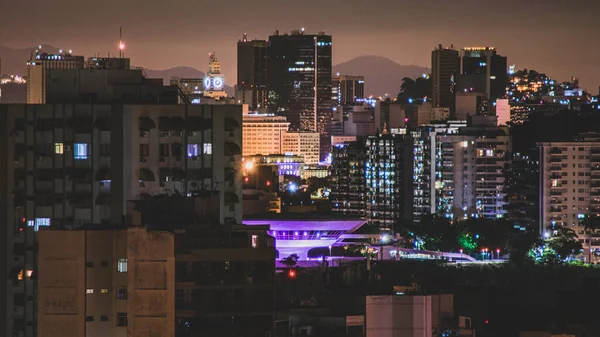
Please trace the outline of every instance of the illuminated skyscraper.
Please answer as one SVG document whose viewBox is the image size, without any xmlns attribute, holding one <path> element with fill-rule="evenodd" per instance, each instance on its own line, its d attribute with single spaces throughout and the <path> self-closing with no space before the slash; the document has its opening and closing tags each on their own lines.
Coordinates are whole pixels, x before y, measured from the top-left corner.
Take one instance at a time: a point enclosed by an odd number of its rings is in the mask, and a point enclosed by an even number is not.
<svg viewBox="0 0 600 337">
<path fill-rule="evenodd" d="M 334 99 L 334 93 L 335 95 L 335 105 L 340 106 L 351 105 L 357 102 L 362 102 L 364 99 L 364 76 L 354 76 L 342 75 L 340 76 L 335 76 L 332 80 L 332 99 Z"/>
<path fill-rule="evenodd" d="M 263 40 L 256 40 L 248 41 L 245 33 L 243 39 L 238 41 L 237 50 L 237 72 L 236 101 L 239 95 L 249 98 L 240 103 L 248 103 L 251 110 L 260 111 L 266 108 L 267 94 L 267 58 L 268 42 Z"/>
<path fill-rule="evenodd" d="M 465 91 L 485 93 L 490 102 L 494 102 L 505 95 L 508 82 L 507 58 L 497 54 L 496 48 L 490 47 L 470 47 L 462 49 L 461 62 L 461 74 L 457 84 L 457 91 Z"/>
<path fill-rule="evenodd" d="M 268 91 L 269 109 L 271 113 L 287 117 L 292 129 L 315 131 L 321 133 L 321 152 L 319 156 L 323 159 L 330 151 L 330 128 L 332 111 L 331 107 L 332 55 L 332 37 L 322 32 L 316 35 L 304 34 L 304 30 L 297 30 L 287 34 L 281 35 L 277 32 L 269 38 L 270 45 L 268 52 Z"/>
</svg>

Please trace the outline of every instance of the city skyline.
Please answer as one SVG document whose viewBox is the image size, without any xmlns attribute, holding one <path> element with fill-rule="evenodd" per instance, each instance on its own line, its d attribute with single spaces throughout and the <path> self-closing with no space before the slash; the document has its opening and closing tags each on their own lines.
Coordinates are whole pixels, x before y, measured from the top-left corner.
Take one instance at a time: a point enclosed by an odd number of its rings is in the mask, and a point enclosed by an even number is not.
<svg viewBox="0 0 600 337">
<path fill-rule="evenodd" d="M 600 68 L 595 61 L 600 53 L 600 47 L 589 43 L 585 33 L 592 31 L 596 25 L 592 15 L 600 4 L 580 1 L 582 7 L 560 1 L 520 3 L 512 0 L 504 1 L 502 7 L 467 0 L 451 3 L 435 0 L 421 2 L 405 1 L 400 4 L 386 0 L 371 5 L 371 12 L 360 3 L 334 0 L 318 7 L 302 4 L 277 5 L 270 0 L 264 0 L 245 10 L 231 11 L 239 3 L 233 0 L 212 4 L 214 14 L 206 15 L 203 5 L 181 2 L 164 9 L 159 2 L 150 1 L 141 6 L 134 0 L 125 5 L 110 0 L 104 8 L 90 12 L 70 0 L 62 0 L 55 6 L 48 6 L 38 0 L 31 3 L 11 3 L 8 11 L 17 14 L 7 16 L 0 25 L 0 44 L 13 48 L 27 48 L 41 43 L 74 50 L 78 54 L 117 53 L 119 26 L 123 27 L 124 39 L 127 44 L 126 56 L 135 60 L 136 65 L 154 69 L 162 69 L 178 66 L 191 66 L 205 72 L 205 57 L 210 52 L 216 52 L 223 65 L 225 77 L 231 85 L 236 73 L 236 43 L 246 32 L 249 39 L 265 39 L 277 29 L 282 32 L 305 27 L 307 32 L 315 33 L 323 29 L 333 36 L 333 63 L 338 64 L 363 55 L 381 55 L 403 65 L 417 65 L 430 67 L 430 53 L 438 44 L 453 45 L 457 48 L 486 45 L 495 47 L 518 69 L 526 68 L 541 71 L 560 81 L 569 80 L 571 76 L 579 77 L 583 87 L 595 93 L 600 79 Z M 38 24 L 21 28 L 18 20 L 25 12 Z M 469 12 L 469 20 L 453 19 Z M 404 19 L 422 16 L 422 20 L 405 21 Z M 30 8 L 44 8 L 44 10 L 28 13 Z M 61 20 L 62 14 L 69 14 L 69 21 Z M 9 28 L 19 26 L 19 30 Z"/>
</svg>

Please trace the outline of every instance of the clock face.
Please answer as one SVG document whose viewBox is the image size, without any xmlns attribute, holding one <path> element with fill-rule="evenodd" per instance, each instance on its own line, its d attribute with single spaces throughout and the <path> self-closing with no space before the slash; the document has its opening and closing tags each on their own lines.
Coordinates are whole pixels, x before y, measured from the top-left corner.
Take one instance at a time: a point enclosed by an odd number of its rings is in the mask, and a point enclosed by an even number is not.
<svg viewBox="0 0 600 337">
<path fill-rule="evenodd" d="M 209 77 L 205 77 L 204 82 L 204 88 L 208 90 L 209 88 L 210 90 L 211 84 L 211 78 Z"/>
<path fill-rule="evenodd" d="M 223 78 L 219 76 L 218 76 L 213 79 L 213 84 L 215 88 L 215 89 L 219 90 L 223 88 L 224 82 Z"/>
</svg>

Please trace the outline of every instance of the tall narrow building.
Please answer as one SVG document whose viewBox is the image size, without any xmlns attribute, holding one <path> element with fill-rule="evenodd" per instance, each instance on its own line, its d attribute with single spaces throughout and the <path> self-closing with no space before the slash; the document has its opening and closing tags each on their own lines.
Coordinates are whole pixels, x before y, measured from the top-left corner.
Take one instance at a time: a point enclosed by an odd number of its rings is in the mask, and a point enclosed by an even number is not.
<svg viewBox="0 0 600 337">
<path fill-rule="evenodd" d="M 432 99 L 433 107 L 437 107 L 450 108 L 450 112 L 454 112 L 454 77 L 460 73 L 460 59 L 459 52 L 452 47 L 451 45 L 450 48 L 445 48 L 440 44 L 437 48 L 432 51 L 431 72 L 432 70 Z"/>
<path fill-rule="evenodd" d="M 364 76 L 357 76 L 341 75 L 333 77 L 332 82 L 332 97 L 335 105 L 340 106 L 352 105 L 356 103 L 360 103 L 364 101 Z"/>
<path fill-rule="evenodd" d="M 315 35 L 305 34 L 303 30 L 297 30 L 284 35 L 277 33 L 269 37 L 268 62 L 268 79 L 269 111 L 278 115 L 287 117 L 291 128 L 304 131 L 315 131 L 321 134 L 320 158 L 324 159 L 330 151 L 330 134 L 332 111 L 331 105 L 332 59 L 332 37 L 322 32 Z"/>
<path fill-rule="evenodd" d="M 265 111 L 267 100 L 267 60 L 268 42 L 263 40 L 248 40 L 245 33 L 241 41 L 239 40 L 237 46 L 237 73 L 236 100 L 240 100 L 243 103 L 249 104 L 250 109 L 256 111 Z"/>
</svg>

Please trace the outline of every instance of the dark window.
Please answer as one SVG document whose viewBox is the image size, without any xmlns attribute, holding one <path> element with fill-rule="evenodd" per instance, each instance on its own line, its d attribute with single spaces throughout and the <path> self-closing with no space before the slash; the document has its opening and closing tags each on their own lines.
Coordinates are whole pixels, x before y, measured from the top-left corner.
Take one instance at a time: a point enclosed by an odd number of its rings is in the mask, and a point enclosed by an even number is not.
<svg viewBox="0 0 600 337">
<path fill-rule="evenodd" d="M 93 267 L 93 265 L 94 267 L 93 262 L 86 262 L 86 267 Z"/>
<path fill-rule="evenodd" d="M 26 153 L 27 148 L 25 144 L 23 143 L 16 143 L 14 146 L 14 152 L 15 156 L 24 156 Z"/>
<path fill-rule="evenodd" d="M 14 126 L 15 130 L 24 131 L 26 127 L 26 123 L 24 118 L 17 118 L 16 117 Z"/>
<path fill-rule="evenodd" d="M 168 157 L 169 155 L 169 144 L 160 144 L 159 147 L 159 153 L 160 157 Z"/>
<path fill-rule="evenodd" d="M 140 144 L 139 147 L 139 151 L 140 157 L 148 157 L 149 155 L 149 145 L 147 144 Z"/>
<path fill-rule="evenodd" d="M 122 286 L 118 288 L 117 295 L 117 299 L 127 299 L 127 288 Z"/>
<path fill-rule="evenodd" d="M 106 315 L 102 315 L 101 317 L 101 321 L 108 321 L 108 316 Z"/>
<path fill-rule="evenodd" d="M 37 119 L 37 123 L 36 127 L 37 131 L 50 131 L 54 129 L 53 120 L 54 119 Z"/>
<path fill-rule="evenodd" d="M 101 267 L 108 267 L 108 261 L 101 261 Z"/>
<path fill-rule="evenodd" d="M 127 313 L 117 313 L 117 326 L 119 327 L 123 327 L 127 326 Z"/>
<path fill-rule="evenodd" d="M 94 321 L 94 317 L 92 316 L 86 316 L 86 321 Z"/>
<path fill-rule="evenodd" d="M 181 157 L 182 155 L 183 146 L 182 144 L 174 143 L 176 144 L 172 144 L 172 155 L 176 157 Z"/>
</svg>

